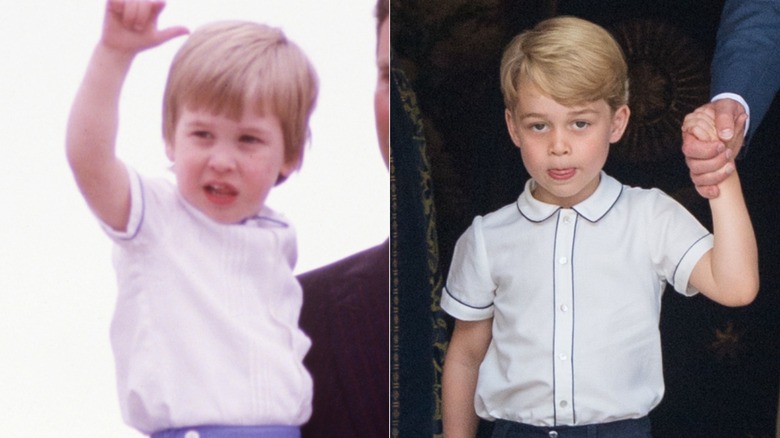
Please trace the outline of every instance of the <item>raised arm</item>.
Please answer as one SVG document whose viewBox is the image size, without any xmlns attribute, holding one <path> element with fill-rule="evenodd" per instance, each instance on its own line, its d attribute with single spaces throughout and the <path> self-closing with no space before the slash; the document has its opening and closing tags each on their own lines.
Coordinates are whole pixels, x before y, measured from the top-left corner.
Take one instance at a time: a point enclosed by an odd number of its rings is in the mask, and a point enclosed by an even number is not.
<svg viewBox="0 0 780 438">
<path fill-rule="evenodd" d="M 477 321 L 465 321 L 457 320 L 445 359 L 442 380 L 442 410 L 443 430 L 445 438 L 458 438 L 465 437 L 472 438 L 476 435 L 479 419 L 475 412 L 474 401 L 479 368 L 492 338 L 492 319 Z"/>
<path fill-rule="evenodd" d="M 746 305 L 753 301 L 759 289 L 758 258 L 756 240 L 742 191 L 738 173 L 735 168 L 724 181 L 718 184 L 720 196 L 709 200 L 712 213 L 714 245 L 698 262 L 691 274 L 690 283 L 707 297 L 723 305 L 732 306 Z M 685 118 L 684 124 L 688 129 L 683 133 L 683 137 L 696 134 L 699 139 L 709 140 L 717 137 L 714 121 L 714 110 L 696 111 Z M 735 137 L 742 139 L 741 130 Z M 737 144 L 735 153 L 739 151 L 741 144 Z"/>
<path fill-rule="evenodd" d="M 67 157 L 77 183 L 89 206 L 102 221 L 116 230 L 124 230 L 127 226 L 130 204 L 129 181 L 126 169 L 115 155 L 115 144 L 118 127 L 118 110 L 120 91 L 135 54 L 188 32 L 185 28 L 177 27 L 161 30 L 157 30 L 157 18 L 165 5 L 163 1 L 130 0 L 108 0 L 106 7 L 102 37 L 94 50 L 81 85 L 72 106 L 67 128 L 66 143 Z"/>
</svg>

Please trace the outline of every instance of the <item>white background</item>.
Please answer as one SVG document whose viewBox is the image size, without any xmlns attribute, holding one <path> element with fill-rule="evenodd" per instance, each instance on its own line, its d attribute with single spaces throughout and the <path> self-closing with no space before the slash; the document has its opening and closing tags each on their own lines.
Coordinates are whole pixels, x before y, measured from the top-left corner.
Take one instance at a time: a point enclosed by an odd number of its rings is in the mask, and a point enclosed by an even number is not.
<svg viewBox="0 0 780 438">
<path fill-rule="evenodd" d="M 0 435 L 10 437 L 139 437 L 138 433 L 122 424 L 115 392 L 114 367 L 108 337 L 116 290 L 110 260 L 111 248 L 76 189 L 65 160 L 63 139 L 69 107 L 102 26 L 103 0 L 0 0 L 0 179 L 2 211 L 0 215 Z M 301 171 L 273 192 L 268 205 L 285 213 L 296 225 L 299 235 L 299 273 L 382 242 L 388 235 L 389 201 L 388 174 L 377 148 L 373 111 L 375 36 L 374 1 L 325 2 L 316 0 L 169 0 L 160 25 L 182 24 L 192 29 L 203 23 L 221 19 L 249 19 L 278 25 L 309 54 L 321 78 L 320 100 L 312 121 L 313 140 Z M 161 98 L 169 61 L 183 40 L 179 39 L 138 56 L 123 91 L 118 154 L 126 161 L 147 175 L 166 174 L 167 166 L 160 131 Z"/>
</svg>

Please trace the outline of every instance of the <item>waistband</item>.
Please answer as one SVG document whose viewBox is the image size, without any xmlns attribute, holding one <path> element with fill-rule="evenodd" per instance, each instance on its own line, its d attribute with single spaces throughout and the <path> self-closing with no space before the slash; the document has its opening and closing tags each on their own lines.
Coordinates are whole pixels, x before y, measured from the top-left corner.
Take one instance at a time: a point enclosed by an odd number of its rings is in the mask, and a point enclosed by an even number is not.
<svg viewBox="0 0 780 438">
<path fill-rule="evenodd" d="M 602 423 L 578 426 L 539 427 L 521 423 L 498 419 L 495 423 L 493 434 L 494 438 L 508 437 L 517 438 L 605 438 L 609 437 L 632 438 L 641 438 L 650 437 L 651 428 L 650 419 L 646 416 L 638 419 L 629 419 L 606 423 Z"/>
<path fill-rule="evenodd" d="M 300 428 L 297 426 L 195 426 L 183 428 L 171 429 L 159 431 L 152 434 L 150 438 L 300 438 Z"/>
</svg>

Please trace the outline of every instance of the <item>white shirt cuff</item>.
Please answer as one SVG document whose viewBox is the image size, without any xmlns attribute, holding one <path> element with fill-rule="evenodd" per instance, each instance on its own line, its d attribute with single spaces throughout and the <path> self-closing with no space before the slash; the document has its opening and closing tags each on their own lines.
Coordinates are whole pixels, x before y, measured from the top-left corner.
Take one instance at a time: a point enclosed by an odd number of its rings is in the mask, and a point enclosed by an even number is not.
<svg viewBox="0 0 780 438">
<path fill-rule="evenodd" d="M 742 105 L 748 117 L 745 123 L 744 136 L 748 132 L 750 120 L 750 111 L 749 107 L 747 103 L 742 96 L 737 94 L 728 92 L 724 92 L 716 95 L 711 99 L 711 103 L 722 99 L 729 98 L 736 101 Z"/>
</svg>

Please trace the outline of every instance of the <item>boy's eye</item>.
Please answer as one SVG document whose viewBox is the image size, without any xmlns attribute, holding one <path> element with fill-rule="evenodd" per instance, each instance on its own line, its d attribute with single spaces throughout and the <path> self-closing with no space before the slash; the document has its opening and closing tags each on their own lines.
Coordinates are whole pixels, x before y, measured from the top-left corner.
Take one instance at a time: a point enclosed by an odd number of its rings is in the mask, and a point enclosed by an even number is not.
<svg viewBox="0 0 780 438">
<path fill-rule="evenodd" d="M 190 134 L 194 137 L 201 139 L 209 139 L 213 137 L 211 133 L 207 131 L 201 130 L 197 130 L 199 131 L 194 131 Z"/>
<path fill-rule="evenodd" d="M 574 124 L 575 128 L 579 129 L 583 129 L 590 125 L 590 123 L 586 121 L 575 121 Z"/>
<path fill-rule="evenodd" d="M 543 123 L 534 123 L 529 125 L 530 130 L 537 132 L 539 132 L 543 131 L 546 127 L 547 126 Z"/>
<path fill-rule="evenodd" d="M 240 143 L 251 144 L 259 144 L 263 143 L 262 139 L 259 138 L 254 136 L 248 135 L 244 135 L 239 138 Z"/>
</svg>

